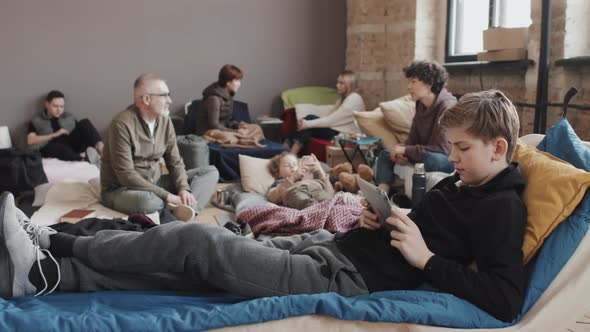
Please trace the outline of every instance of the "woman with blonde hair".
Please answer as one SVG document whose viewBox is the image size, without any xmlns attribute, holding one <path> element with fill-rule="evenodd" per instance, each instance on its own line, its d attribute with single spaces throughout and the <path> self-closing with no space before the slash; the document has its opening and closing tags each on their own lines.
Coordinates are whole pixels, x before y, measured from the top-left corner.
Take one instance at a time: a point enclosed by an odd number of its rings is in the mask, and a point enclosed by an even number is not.
<svg viewBox="0 0 590 332">
<path fill-rule="evenodd" d="M 314 137 L 326 140 L 330 140 L 341 132 L 359 132 L 358 128 L 355 123 L 354 118 L 353 111 L 365 111 L 365 105 L 362 98 L 357 91 L 356 76 L 354 72 L 346 70 L 340 73 L 337 78 L 336 88 L 338 93 L 341 97 L 332 110 L 325 117 L 319 117 L 316 115 L 308 115 L 298 121 L 297 131 L 292 134 L 289 138 L 291 145 L 291 152 L 296 155 L 300 152 L 311 137 Z"/>
</svg>

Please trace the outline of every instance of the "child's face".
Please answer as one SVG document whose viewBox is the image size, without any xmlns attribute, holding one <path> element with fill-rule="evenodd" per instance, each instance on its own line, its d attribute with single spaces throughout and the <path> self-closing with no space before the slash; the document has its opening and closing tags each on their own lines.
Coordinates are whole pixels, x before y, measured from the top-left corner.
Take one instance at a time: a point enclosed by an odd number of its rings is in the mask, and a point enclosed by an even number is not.
<svg viewBox="0 0 590 332">
<path fill-rule="evenodd" d="M 507 164 L 504 159 L 500 159 L 496 151 L 495 139 L 487 143 L 467 132 L 467 126 L 447 128 L 447 137 L 451 146 L 451 152 L 448 159 L 454 164 L 456 170 L 460 177 L 461 181 L 467 185 L 476 186 L 482 185 L 496 176 Z"/>
<path fill-rule="evenodd" d="M 297 158 L 293 155 L 286 155 L 280 159 L 279 168 L 279 178 L 284 178 L 288 177 L 294 173 L 297 172 L 299 167 Z"/>
</svg>

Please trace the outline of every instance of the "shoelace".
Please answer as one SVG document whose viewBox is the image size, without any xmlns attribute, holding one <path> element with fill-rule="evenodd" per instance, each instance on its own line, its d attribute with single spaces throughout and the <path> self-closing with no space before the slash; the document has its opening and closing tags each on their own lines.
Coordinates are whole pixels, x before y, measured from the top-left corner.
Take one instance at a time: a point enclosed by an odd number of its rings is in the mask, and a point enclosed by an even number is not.
<svg viewBox="0 0 590 332">
<path fill-rule="evenodd" d="M 45 285 L 43 289 L 33 296 L 48 295 L 55 291 L 60 283 L 61 279 L 61 276 L 59 264 L 50 252 L 49 250 L 40 248 L 39 241 L 39 235 L 43 229 L 50 234 L 54 234 L 58 232 L 57 231 L 48 227 L 45 227 L 33 224 L 27 219 L 23 219 L 19 221 L 20 224 L 28 235 L 32 243 L 38 250 L 36 250 L 36 259 L 38 268 Z M 40 263 L 41 259 L 38 252 L 44 253 L 53 261 L 57 268 L 57 281 L 53 288 L 45 294 L 43 294 L 48 288 L 49 286 Z"/>
</svg>

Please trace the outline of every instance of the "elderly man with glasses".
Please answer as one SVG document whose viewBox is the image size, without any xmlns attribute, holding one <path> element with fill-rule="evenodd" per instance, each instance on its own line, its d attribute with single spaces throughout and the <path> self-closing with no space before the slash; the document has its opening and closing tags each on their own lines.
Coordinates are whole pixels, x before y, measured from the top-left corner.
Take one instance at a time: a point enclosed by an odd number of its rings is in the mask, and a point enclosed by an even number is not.
<svg viewBox="0 0 590 332">
<path fill-rule="evenodd" d="M 217 169 L 212 166 L 198 168 L 185 171 L 185 166 L 178 150 L 174 128 L 171 120 L 168 116 L 171 100 L 169 88 L 164 80 L 152 74 L 143 74 L 134 82 L 134 103 L 113 118 L 108 130 L 101 170 L 102 202 L 105 206 L 127 214 L 143 213 L 147 214 L 169 208 L 178 220 L 189 221 L 204 207 L 213 191 L 219 176 Z M 170 174 L 162 175 L 160 161 L 162 157 Z"/>
</svg>

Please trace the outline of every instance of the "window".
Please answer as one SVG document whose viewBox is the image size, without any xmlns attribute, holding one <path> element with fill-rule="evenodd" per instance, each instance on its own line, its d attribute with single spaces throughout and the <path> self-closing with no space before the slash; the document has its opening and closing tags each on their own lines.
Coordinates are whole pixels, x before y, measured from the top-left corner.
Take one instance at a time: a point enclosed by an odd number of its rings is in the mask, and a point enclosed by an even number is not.
<svg viewBox="0 0 590 332">
<path fill-rule="evenodd" d="M 493 27 L 525 27 L 529 26 L 531 22 L 530 13 L 530 0 L 448 0 L 447 9 L 447 39 L 445 62 L 477 61 L 477 53 L 483 51 L 483 31 L 488 28 Z"/>
</svg>

